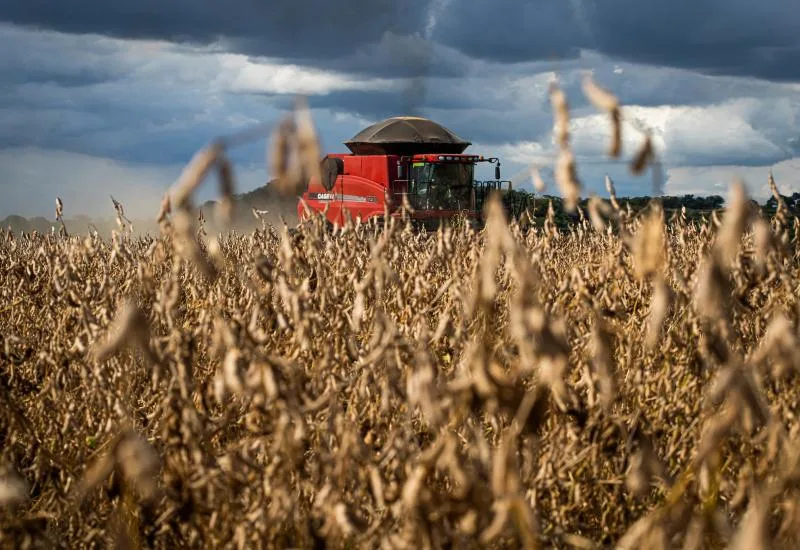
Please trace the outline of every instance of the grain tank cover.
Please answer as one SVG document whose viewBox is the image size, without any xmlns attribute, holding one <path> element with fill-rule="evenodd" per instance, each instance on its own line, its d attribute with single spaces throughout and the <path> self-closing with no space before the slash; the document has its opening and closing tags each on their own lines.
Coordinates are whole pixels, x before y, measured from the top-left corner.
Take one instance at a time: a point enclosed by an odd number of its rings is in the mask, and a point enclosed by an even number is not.
<svg viewBox="0 0 800 550">
<path fill-rule="evenodd" d="M 461 154 L 471 143 L 460 138 L 451 131 L 437 123 L 425 118 L 405 116 L 392 117 L 377 123 L 361 131 L 345 144 L 355 155 L 409 155 L 430 153 L 435 154 Z"/>
</svg>

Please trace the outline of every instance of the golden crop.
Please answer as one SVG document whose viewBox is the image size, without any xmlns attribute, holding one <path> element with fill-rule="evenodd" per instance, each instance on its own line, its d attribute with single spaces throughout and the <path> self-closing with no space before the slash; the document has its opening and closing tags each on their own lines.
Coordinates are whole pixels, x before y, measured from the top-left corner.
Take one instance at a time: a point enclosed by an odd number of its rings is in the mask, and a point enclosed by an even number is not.
<svg viewBox="0 0 800 550">
<path fill-rule="evenodd" d="M 200 156 L 182 180 L 187 185 L 161 207 L 159 237 L 133 237 L 119 208 L 121 230 L 108 242 L 95 235 L 0 235 L 0 542 L 8 547 L 281 547 L 443 548 L 448 547 L 792 548 L 800 537 L 800 478 L 798 302 L 798 222 L 781 209 L 772 221 L 752 212 L 742 184 L 734 184 L 726 213 L 703 224 L 666 218 L 658 202 L 636 217 L 618 205 L 595 197 L 569 233 L 508 223 L 497 200 L 490 201 L 484 231 L 454 225 L 429 234 L 414 233 L 405 218 L 330 231 L 317 217 L 293 232 L 266 227 L 247 235 L 230 234 L 208 240 L 188 212 L 197 174 L 210 170 L 216 159 Z M 564 164 L 563 187 L 576 195 L 580 188 L 571 162 Z M 617 105 L 592 89 L 617 121 Z M 231 176 L 226 162 L 218 165 L 223 182 Z M 648 145 L 636 162 L 650 160 Z"/>
</svg>

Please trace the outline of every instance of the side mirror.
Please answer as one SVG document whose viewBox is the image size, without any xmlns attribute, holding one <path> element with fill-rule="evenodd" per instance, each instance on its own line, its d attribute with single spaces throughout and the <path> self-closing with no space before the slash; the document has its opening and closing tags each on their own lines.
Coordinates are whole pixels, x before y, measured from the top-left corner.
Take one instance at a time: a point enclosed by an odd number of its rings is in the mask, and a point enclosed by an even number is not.
<svg viewBox="0 0 800 550">
<path fill-rule="evenodd" d="M 499 161 L 498 163 L 495 167 L 495 178 L 496 180 L 500 180 L 501 178 L 500 166 Z"/>
<path fill-rule="evenodd" d="M 397 179 L 401 180 L 404 179 L 404 168 L 402 163 L 398 162 L 397 169 Z"/>
</svg>

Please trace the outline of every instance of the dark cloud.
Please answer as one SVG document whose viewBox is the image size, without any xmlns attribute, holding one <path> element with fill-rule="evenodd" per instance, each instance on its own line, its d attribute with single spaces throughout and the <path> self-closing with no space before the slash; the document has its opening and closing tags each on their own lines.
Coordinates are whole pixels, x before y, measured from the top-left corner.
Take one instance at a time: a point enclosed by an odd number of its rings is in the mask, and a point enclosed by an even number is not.
<svg viewBox="0 0 800 550">
<path fill-rule="evenodd" d="M 65 88 L 75 88 L 84 87 L 111 81 L 121 78 L 117 76 L 113 76 L 103 71 L 81 71 L 73 73 L 56 73 L 46 70 L 34 68 L 28 71 L 22 72 L 17 71 L 11 72 L 4 72 L 0 69 L 0 80 L 5 86 L 18 85 L 53 85 Z"/>
<path fill-rule="evenodd" d="M 636 0 L 475 0 L 443 1 L 437 16 L 434 0 L 346 0 L 338 3 L 327 0 L 232 0 L 228 2 L 135 0 L 120 4 L 95 0 L 27 1 L 0 1 L 0 20 L 73 33 L 94 33 L 127 38 L 149 38 L 201 44 L 217 42 L 232 51 L 275 58 L 354 73 L 401 77 L 463 75 L 469 58 L 511 63 L 576 58 L 582 49 L 595 50 L 618 59 L 697 70 L 711 74 L 750 76 L 774 80 L 800 80 L 800 13 L 793 0 L 754 2 L 750 0 L 675 0 L 653 3 Z M 466 58 L 425 41 L 429 32 L 433 42 L 461 52 Z"/>
<path fill-rule="evenodd" d="M 469 110 L 475 108 L 475 104 L 470 98 L 453 94 L 449 95 L 439 87 L 427 85 L 424 98 L 417 98 L 410 95 L 404 90 L 378 91 L 363 91 L 359 90 L 337 91 L 322 95 L 312 97 L 309 103 L 312 108 L 321 109 L 351 113 L 367 119 L 378 120 L 392 116 L 408 115 L 412 111 L 448 110 L 455 111 Z M 293 101 L 291 97 L 285 96 L 273 102 L 276 107 L 288 109 Z"/>
<path fill-rule="evenodd" d="M 388 30 L 378 41 L 360 45 L 351 53 L 341 57 L 328 60 L 321 64 L 316 59 L 308 60 L 308 64 L 336 71 L 342 71 L 357 75 L 365 75 L 389 78 L 403 78 L 433 75 L 440 78 L 463 76 L 469 69 L 470 59 L 457 51 L 429 41 L 417 34 L 399 34 Z"/>
<path fill-rule="evenodd" d="M 430 115 L 465 139 L 475 143 L 480 143 L 488 145 L 495 145 L 535 140 L 540 137 L 549 142 L 549 136 L 545 134 L 552 122 L 551 114 L 532 111 L 517 110 L 511 111 L 491 111 L 474 109 L 461 111 L 445 111 L 433 110 L 429 111 Z"/>
<path fill-rule="evenodd" d="M 571 0 L 542 0 L 530 1 L 508 0 L 461 0 L 449 3 L 439 19 L 434 36 L 436 40 L 456 48 L 474 58 L 485 59 L 509 63 L 539 60 L 576 58 L 580 48 L 588 45 L 586 33 L 574 11 Z"/>
<path fill-rule="evenodd" d="M 99 0 L 63 0 L 55 3 L 44 0 L 25 1 L 5 1 L 0 3 L 0 19 L 20 25 L 36 26 L 69 33 L 93 33 L 125 38 L 162 39 L 178 42 L 208 44 L 221 40 L 234 51 L 324 65 L 327 60 L 351 57 L 357 62 L 359 58 L 359 50 L 371 44 L 380 43 L 386 32 L 412 35 L 424 27 L 427 0 L 347 0 L 339 3 L 326 0 L 232 0 L 222 3 L 205 0 L 132 0 L 121 4 Z M 407 53 L 398 49 L 397 56 Z"/>
<path fill-rule="evenodd" d="M 773 80 L 800 80 L 800 11 L 793 0 L 771 0 L 767 3 L 747 0 L 674 0 L 654 3 L 637 0 L 539 0 L 533 3 L 510 0 L 466 0 L 453 6 L 437 27 L 437 40 L 457 48 L 473 57 L 508 63 L 550 58 L 574 58 L 580 48 L 592 50 L 620 59 L 663 66 L 686 68 L 717 75 L 749 76 Z"/>
<path fill-rule="evenodd" d="M 182 131 L 158 132 L 147 131 L 143 126 L 125 118 L 109 119 L 102 128 L 94 123 L 92 115 L 80 112 L 66 113 L 59 111 L 45 111 L 36 115 L 29 114 L 17 124 L 11 124 L 0 133 L 0 149 L 19 147 L 31 147 L 58 150 L 138 163 L 173 163 L 182 159 L 189 159 L 193 153 L 208 142 L 218 128 L 200 126 Z M 119 127 L 127 127 L 128 131 L 121 131 Z M 33 127 L 28 132 L 25 127 Z"/>
<path fill-rule="evenodd" d="M 613 63 L 607 61 L 603 64 L 592 66 L 596 82 L 613 91 L 624 105 L 654 106 L 667 105 L 705 105 L 712 104 L 730 95 L 735 88 L 737 96 L 766 97 L 777 93 L 770 85 L 758 80 L 729 77 L 710 77 L 682 70 L 652 67 L 644 65 L 627 66 L 622 73 L 617 74 Z M 582 106 L 586 104 L 581 90 L 580 83 L 576 82 L 567 89 L 570 98 L 576 98 Z"/>
<path fill-rule="evenodd" d="M 648 3 L 631 0 L 605 0 L 586 11 L 591 25 L 594 47 L 605 54 L 639 62 L 694 69 L 709 73 L 748 76 L 777 80 L 800 80 L 800 12 L 793 0 L 771 0 L 767 2 L 752 2 L 748 0 L 677 0 L 669 2 Z"/>
</svg>

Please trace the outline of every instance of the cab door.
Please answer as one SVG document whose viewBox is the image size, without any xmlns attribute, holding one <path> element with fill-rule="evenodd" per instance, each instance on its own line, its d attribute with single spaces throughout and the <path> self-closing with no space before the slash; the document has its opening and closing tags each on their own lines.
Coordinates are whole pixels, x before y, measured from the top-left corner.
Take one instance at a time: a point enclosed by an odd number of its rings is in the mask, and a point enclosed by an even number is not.
<svg viewBox="0 0 800 550">
<path fill-rule="evenodd" d="M 428 194 L 431 176 L 430 173 L 430 164 L 423 162 L 413 162 L 411 168 L 411 173 L 409 179 L 409 190 L 408 192 L 409 202 L 414 209 L 421 210 L 428 210 Z"/>
</svg>

